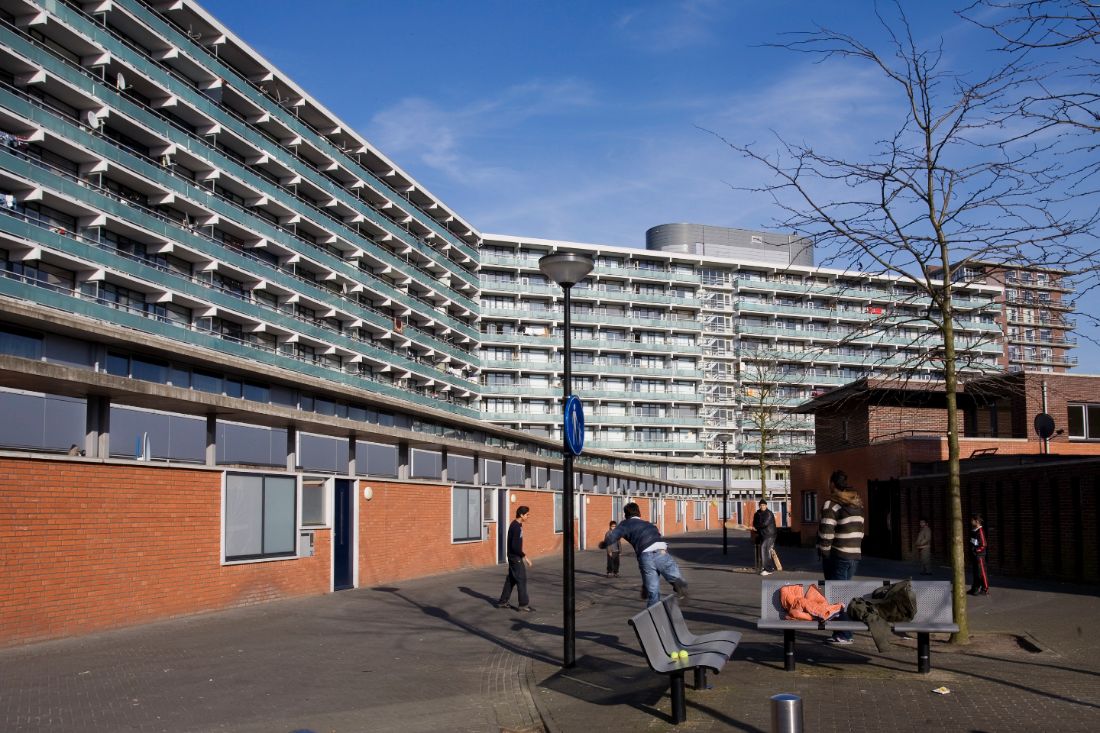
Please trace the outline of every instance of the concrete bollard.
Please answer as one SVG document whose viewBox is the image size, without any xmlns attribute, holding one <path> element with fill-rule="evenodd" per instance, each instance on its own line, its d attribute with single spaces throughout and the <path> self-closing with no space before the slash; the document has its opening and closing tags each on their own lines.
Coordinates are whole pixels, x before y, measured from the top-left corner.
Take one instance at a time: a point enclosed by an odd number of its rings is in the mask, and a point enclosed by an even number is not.
<svg viewBox="0 0 1100 733">
<path fill-rule="evenodd" d="M 803 733 L 803 714 L 801 697 L 793 694 L 783 693 L 771 696 L 771 733 Z"/>
</svg>

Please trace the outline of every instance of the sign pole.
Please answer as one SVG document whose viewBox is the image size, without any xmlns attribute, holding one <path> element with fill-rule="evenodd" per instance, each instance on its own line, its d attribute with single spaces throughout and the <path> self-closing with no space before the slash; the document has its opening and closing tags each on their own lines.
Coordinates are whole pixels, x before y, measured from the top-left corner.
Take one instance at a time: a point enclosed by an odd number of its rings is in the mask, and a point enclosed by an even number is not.
<svg viewBox="0 0 1100 733">
<path fill-rule="evenodd" d="M 574 485 L 573 456 L 568 433 L 571 421 L 566 420 L 563 426 L 563 609 L 564 652 L 563 657 L 563 668 L 575 667 L 575 624 Z M 571 284 L 563 284 L 564 298 L 563 377 L 563 410 L 568 405 L 571 392 Z"/>
</svg>

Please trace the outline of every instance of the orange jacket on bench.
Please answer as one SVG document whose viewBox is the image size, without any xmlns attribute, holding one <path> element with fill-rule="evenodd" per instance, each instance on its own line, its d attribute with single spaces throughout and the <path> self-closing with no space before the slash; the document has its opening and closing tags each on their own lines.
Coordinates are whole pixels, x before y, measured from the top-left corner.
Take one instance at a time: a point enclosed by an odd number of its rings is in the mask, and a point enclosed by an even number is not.
<svg viewBox="0 0 1100 733">
<path fill-rule="evenodd" d="M 787 620 L 804 620 L 809 621 L 829 619 L 844 608 L 844 603 L 829 604 L 824 596 L 816 585 L 810 585 L 804 594 L 802 584 L 785 586 L 781 588 L 780 594 L 781 605 L 787 612 Z"/>
</svg>

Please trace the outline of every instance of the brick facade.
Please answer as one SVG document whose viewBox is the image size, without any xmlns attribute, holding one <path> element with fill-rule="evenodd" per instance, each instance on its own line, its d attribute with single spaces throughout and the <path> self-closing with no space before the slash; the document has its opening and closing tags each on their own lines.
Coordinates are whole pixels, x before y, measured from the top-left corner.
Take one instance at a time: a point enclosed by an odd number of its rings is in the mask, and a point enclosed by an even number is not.
<svg viewBox="0 0 1100 733">
<path fill-rule="evenodd" d="M 3 586 L 0 590 L 0 645 L 79 634 L 189 614 L 252 604 L 275 599 L 329 592 L 331 582 L 329 530 L 317 530 L 314 557 L 223 566 L 220 556 L 221 516 L 221 472 L 72 461 L 4 459 L 0 464 L 0 556 L 3 560 Z"/>
<path fill-rule="evenodd" d="M 157 620 L 330 591 L 333 579 L 331 527 L 315 527 L 313 556 L 229 564 L 222 563 L 222 470 L 103 461 L 64 457 L 0 457 L 0 554 L 3 564 L 0 592 L 0 646 L 82 634 Z M 358 587 L 378 585 L 466 568 L 497 564 L 497 523 L 489 523 L 481 541 L 452 542 L 452 487 L 445 483 L 362 479 L 352 483 L 357 507 Z M 525 527 L 525 548 L 535 562 L 557 562 L 562 550 L 562 533 L 554 531 L 554 492 L 512 489 L 502 527 L 507 527 L 519 505 L 529 505 L 532 515 Z M 586 515 L 585 546 L 595 551 L 611 520 L 612 495 L 580 495 Z M 691 501 L 685 503 L 686 522 L 677 524 L 674 501 L 665 501 L 664 534 L 673 535 L 705 528 L 705 521 L 694 521 Z M 644 519 L 650 517 L 650 498 L 638 499 Z M 371 500 L 364 498 L 365 487 L 371 487 Z"/>
</svg>

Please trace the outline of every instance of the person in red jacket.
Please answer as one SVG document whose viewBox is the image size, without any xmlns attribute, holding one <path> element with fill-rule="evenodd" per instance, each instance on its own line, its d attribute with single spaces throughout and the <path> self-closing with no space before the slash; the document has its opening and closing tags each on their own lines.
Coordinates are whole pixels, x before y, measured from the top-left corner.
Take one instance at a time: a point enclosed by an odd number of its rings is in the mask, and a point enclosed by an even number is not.
<svg viewBox="0 0 1100 733">
<path fill-rule="evenodd" d="M 989 586 L 985 560 L 987 548 L 986 536 L 984 531 L 982 517 L 975 513 L 971 518 L 971 525 L 970 548 L 973 561 L 972 569 L 973 579 L 971 589 L 967 592 L 971 595 L 989 594 Z"/>
</svg>

